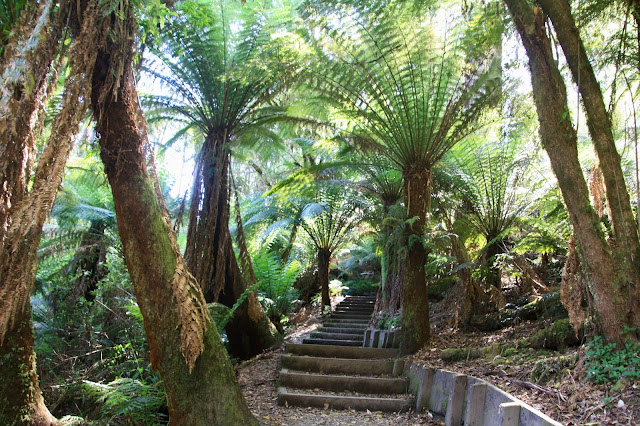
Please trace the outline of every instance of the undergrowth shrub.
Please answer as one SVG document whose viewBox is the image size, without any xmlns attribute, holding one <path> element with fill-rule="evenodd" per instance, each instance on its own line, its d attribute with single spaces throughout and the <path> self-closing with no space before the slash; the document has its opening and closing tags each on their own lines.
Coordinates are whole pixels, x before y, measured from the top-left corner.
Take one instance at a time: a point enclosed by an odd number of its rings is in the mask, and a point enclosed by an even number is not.
<svg viewBox="0 0 640 426">
<path fill-rule="evenodd" d="M 158 376 L 152 371 L 148 357 L 149 351 L 143 326 L 142 315 L 133 295 L 133 287 L 120 251 L 115 247 L 109 249 L 106 259 L 109 273 L 97 283 L 88 300 L 83 297 L 75 298 L 69 289 L 70 284 L 75 277 L 52 273 L 44 268 L 38 271 L 40 286 L 32 299 L 36 349 L 41 386 L 49 403 L 53 407 L 53 414 L 59 416 L 69 414 L 81 416 L 85 420 L 99 424 L 157 424 L 163 422 L 161 414 L 167 410 L 162 386 L 156 384 Z M 156 399 L 158 403 L 128 414 L 104 405 L 117 396 L 119 405 L 133 407 L 144 402 L 156 390 L 163 394 Z M 110 389 L 113 393 L 100 398 L 96 391 L 98 387 L 105 392 Z M 128 383 L 129 391 L 125 388 L 120 392 L 115 388 Z M 134 384 L 139 391 L 132 392 Z M 88 383 L 95 384 L 92 391 Z M 151 385 L 154 390 L 144 390 Z"/>
<path fill-rule="evenodd" d="M 141 380 L 129 378 L 120 378 L 106 384 L 98 383 L 85 380 L 83 385 L 86 395 L 96 401 L 100 406 L 100 412 L 101 418 L 107 420 L 109 424 L 155 425 L 168 423 L 168 414 L 162 410 L 166 407 L 166 398 L 162 382 L 158 380 L 150 383 Z"/>
<path fill-rule="evenodd" d="M 376 294 L 379 284 L 380 283 L 369 280 L 352 280 L 344 283 L 344 285 L 349 288 L 345 292 L 346 295 L 357 296 L 373 296 Z"/>
<path fill-rule="evenodd" d="M 299 296 L 299 291 L 293 287 L 302 269 L 302 265 L 296 259 L 286 265 L 282 265 L 279 257 L 263 248 L 253 259 L 253 266 L 257 281 L 257 287 L 259 295 L 259 299 L 267 315 L 271 320 L 279 331 L 282 332 L 287 321 L 287 314 L 291 313 L 297 305 L 296 302 Z"/>
<path fill-rule="evenodd" d="M 634 381 L 640 380 L 640 343 L 636 342 L 626 342 L 623 348 L 618 349 L 615 343 L 605 343 L 600 336 L 596 336 L 592 341 L 588 343 L 586 353 L 587 379 L 597 384 L 608 383 L 613 383 L 623 379 Z"/>
</svg>

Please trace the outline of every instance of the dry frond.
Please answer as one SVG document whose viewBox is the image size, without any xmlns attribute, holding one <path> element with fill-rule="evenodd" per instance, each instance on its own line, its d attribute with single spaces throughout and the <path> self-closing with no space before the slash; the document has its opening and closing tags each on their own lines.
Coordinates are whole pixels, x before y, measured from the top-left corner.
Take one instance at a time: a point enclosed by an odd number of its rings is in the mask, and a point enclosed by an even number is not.
<svg viewBox="0 0 640 426">
<path fill-rule="evenodd" d="M 189 272 L 183 258 L 179 255 L 177 262 L 172 283 L 172 292 L 174 299 L 176 312 L 180 329 L 180 348 L 187 364 L 190 372 L 193 370 L 196 361 L 204 349 L 204 337 L 208 324 L 211 319 L 203 294 L 197 281 Z"/>
<path fill-rule="evenodd" d="M 173 252 L 176 257 L 176 265 L 171 286 L 180 332 L 180 347 L 190 372 L 194 369 L 196 360 L 204 350 L 204 336 L 211 318 L 202 290 L 197 280 L 189 271 L 186 263 L 180 251 L 175 234 L 168 223 L 167 229 Z"/>
<path fill-rule="evenodd" d="M 0 267 L 2 272 L 0 294 L 0 344 L 8 328 L 12 326 L 18 313 L 22 311 L 30 296 L 35 276 L 37 261 L 37 250 L 46 218 L 50 212 L 64 173 L 65 164 L 72 146 L 72 136 L 78 132 L 79 124 L 88 106 L 91 81 L 85 77 L 92 74 L 97 51 L 94 47 L 100 34 L 95 25 L 99 12 L 94 1 L 85 14 L 82 31 L 70 50 L 70 64 L 73 71 L 67 80 L 62 108 L 55 121 L 47 146 L 39 159 L 33 182 L 31 193 L 25 196 L 11 211 L 11 224 L 5 236 L 0 257 Z"/>
</svg>

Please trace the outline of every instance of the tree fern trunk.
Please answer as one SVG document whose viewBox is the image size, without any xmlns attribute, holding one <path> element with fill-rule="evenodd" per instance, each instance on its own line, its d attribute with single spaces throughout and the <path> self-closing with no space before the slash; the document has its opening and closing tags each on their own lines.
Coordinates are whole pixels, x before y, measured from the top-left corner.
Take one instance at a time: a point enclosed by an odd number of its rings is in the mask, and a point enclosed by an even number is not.
<svg viewBox="0 0 640 426">
<path fill-rule="evenodd" d="M 330 265 L 331 251 L 327 249 L 318 249 L 317 254 L 318 276 L 321 291 L 322 299 L 322 303 L 323 311 L 325 306 L 330 306 L 331 304 L 330 300 L 329 285 L 329 269 Z"/>
<path fill-rule="evenodd" d="M 414 164 L 402 171 L 405 184 L 405 201 L 407 208 L 407 219 L 408 223 L 406 231 L 408 243 L 402 292 L 402 338 L 401 351 L 405 354 L 415 353 L 429 341 L 430 335 L 429 308 L 425 268 L 427 252 L 423 240 L 429 201 L 430 170 L 420 164 Z"/>
<path fill-rule="evenodd" d="M 220 302 L 231 308 L 247 290 L 233 249 L 231 235 L 229 229 L 229 180 L 230 154 L 224 146 L 224 138 L 211 136 L 206 139 L 199 157 L 190 209 L 190 218 L 185 256 L 190 270 L 198 280 L 208 302 Z M 235 311 L 232 320 L 228 323 L 226 330 L 233 356 L 243 359 L 247 359 L 280 342 L 282 338 L 262 309 L 254 293 L 250 293 Z"/>
</svg>

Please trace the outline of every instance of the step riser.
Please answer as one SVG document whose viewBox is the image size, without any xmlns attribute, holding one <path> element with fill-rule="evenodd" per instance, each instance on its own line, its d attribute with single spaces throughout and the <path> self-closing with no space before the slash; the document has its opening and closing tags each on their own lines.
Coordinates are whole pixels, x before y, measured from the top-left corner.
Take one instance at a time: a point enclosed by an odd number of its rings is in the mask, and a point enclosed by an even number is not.
<svg viewBox="0 0 640 426">
<path fill-rule="evenodd" d="M 325 408 L 336 409 L 352 409 L 362 411 L 368 410 L 372 411 L 395 412 L 401 412 L 408 411 L 412 406 L 412 401 L 408 400 L 395 399 L 352 397 L 344 397 L 329 395 L 310 395 L 289 393 L 285 391 L 278 394 L 278 404 L 282 405 Z"/>
<path fill-rule="evenodd" d="M 326 345 L 350 346 L 363 346 L 363 341 L 348 340 L 330 339 L 332 340 L 326 339 L 320 339 L 310 338 L 308 339 L 303 339 L 303 344 Z"/>
<path fill-rule="evenodd" d="M 352 334 L 363 335 L 366 330 L 366 327 L 320 327 L 315 330 L 316 332 L 335 333 Z"/>
<path fill-rule="evenodd" d="M 365 326 L 371 321 L 368 319 L 364 320 L 354 319 L 343 319 L 329 318 L 323 322 L 323 325 L 334 324 L 355 324 L 359 326 L 365 325 Z"/>
<path fill-rule="evenodd" d="M 407 379 L 403 378 L 380 378 L 349 376 L 331 376 L 313 375 L 301 373 L 296 373 L 282 372 L 280 376 L 280 384 L 287 387 L 302 389 L 318 389 L 327 391 L 342 392 L 359 392 L 366 391 L 367 393 L 384 394 L 397 394 L 406 393 L 407 389 Z"/>
<path fill-rule="evenodd" d="M 362 333 L 354 334 L 343 333 L 323 332 L 312 332 L 310 335 L 311 338 L 320 339 L 348 340 L 352 340 L 363 341 L 364 337 Z"/>
<path fill-rule="evenodd" d="M 370 315 L 366 315 L 352 314 L 338 313 L 340 314 L 333 314 L 331 315 L 331 319 L 345 319 L 364 320 L 370 320 L 371 316 Z"/>
<path fill-rule="evenodd" d="M 290 344 L 286 345 L 286 352 L 292 354 L 303 356 L 305 355 L 310 356 L 336 358 L 361 359 L 389 359 L 397 357 L 399 353 L 398 349 L 376 348 L 355 347 L 337 346 L 332 346 L 305 344 Z"/>
<path fill-rule="evenodd" d="M 306 356 L 286 355 L 282 357 L 282 367 L 292 370 L 329 374 L 375 375 L 393 375 L 394 360 L 379 360 L 357 359 L 335 358 L 325 358 Z"/>
</svg>

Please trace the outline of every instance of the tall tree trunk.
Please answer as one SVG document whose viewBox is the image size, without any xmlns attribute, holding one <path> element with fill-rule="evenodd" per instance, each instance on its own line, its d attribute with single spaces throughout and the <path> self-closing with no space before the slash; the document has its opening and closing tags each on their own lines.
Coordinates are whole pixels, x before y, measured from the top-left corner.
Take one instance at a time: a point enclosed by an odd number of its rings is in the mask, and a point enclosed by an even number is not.
<svg viewBox="0 0 640 426">
<path fill-rule="evenodd" d="M 79 77 L 89 69 L 83 58 L 92 56 L 86 53 L 87 34 L 83 31 L 72 45 L 69 60 L 71 71 L 64 94 L 61 110 L 53 124 L 51 135 L 43 152 L 38 158 L 36 170 L 31 179 L 35 141 L 42 127 L 42 106 L 48 92 L 50 75 L 69 9 L 65 1 L 56 9 L 50 1 L 29 2 L 4 52 L 2 67 L 3 87 L 4 92 L 0 104 L 0 173 L 2 193 L 0 200 L 0 375 L 3 379 L 0 388 L 0 394 L 7 401 L 0 401 L 0 424 L 50 424 L 55 420 L 45 407 L 37 379 L 29 300 L 34 284 L 37 260 L 37 250 L 42 234 L 42 227 L 51 209 L 55 195 L 62 179 L 65 164 L 72 145 L 71 137 L 77 132 L 80 120 L 87 106 L 86 98 L 82 98 L 87 86 Z"/>
<path fill-rule="evenodd" d="M 133 46 L 135 23 L 130 8 L 126 8 L 122 17 L 110 16 L 105 19 L 112 24 L 110 34 L 116 34 L 116 39 L 108 38 L 103 46 L 98 46 L 98 57 L 92 79 L 91 101 L 105 170 L 112 188 L 120 236 L 122 240 L 126 263 L 132 278 L 137 299 L 144 318 L 144 325 L 148 340 L 152 365 L 160 373 L 166 390 L 171 425 L 222 425 L 257 424 L 244 401 L 232 367 L 215 327 L 211 322 L 201 290 L 181 255 L 147 169 L 144 146 L 146 131 L 144 124 L 138 121 L 138 103 L 132 72 Z M 123 66 L 122 73 L 115 71 Z"/>
<path fill-rule="evenodd" d="M 405 198 L 408 225 L 406 230 L 408 246 L 402 293 L 402 338 L 401 351 L 405 354 L 414 353 L 421 349 L 429 340 L 430 336 L 429 308 L 425 268 L 427 253 L 424 243 L 424 231 L 429 204 L 429 187 L 431 180 L 431 172 L 422 164 L 412 164 L 403 171 Z"/>
<path fill-rule="evenodd" d="M 566 204 L 574 230 L 579 253 L 582 258 L 589 290 L 593 297 L 596 320 L 603 335 L 608 341 L 621 342 L 623 326 L 640 327 L 637 295 L 632 294 L 633 288 L 625 280 L 627 274 L 620 275 L 618 268 L 624 267 L 613 254 L 601 229 L 600 221 L 590 201 L 588 187 L 578 159 L 577 136 L 570 119 L 565 85 L 554 58 L 545 26 L 545 18 L 542 9 L 536 7 L 532 9 L 525 0 L 505 0 L 529 57 L 534 99 L 538 113 L 542 143 L 548 154 Z"/>
<path fill-rule="evenodd" d="M 244 301 L 237 307 L 226 329 L 232 353 L 242 359 L 247 359 L 282 341 L 282 337 L 266 315 L 260 305 L 254 292 L 245 295 L 246 287 L 233 249 L 231 235 L 229 229 L 229 180 L 230 154 L 225 146 L 226 138 L 209 134 L 200 154 L 195 175 L 190 210 L 190 217 L 185 256 L 190 270 L 197 278 L 208 302 L 218 301 L 232 308 L 240 298 L 244 296 Z"/>
<path fill-rule="evenodd" d="M 387 217 L 391 207 L 398 199 L 394 199 L 389 201 L 383 199 L 383 225 L 382 234 L 385 245 L 382 251 L 381 262 L 381 283 L 376 296 L 376 300 L 372 322 L 375 324 L 380 318 L 382 314 L 394 315 L 401 309 L 402 293 L 402 285 L 404 277 L 404 273 L 405 263 L 402 254 L 403 250 L 399 247 L 404 245 L 404 238 L 400 239 L 393 235 L 393 228 L 384 222 Z"/>
<path fill-rule="evenodd" d="M 56 420 L 50 413 L 46 407 L 39 387 L 36 369 L 36 359 L 33 347 L 34 340 L 31 315 L 31 308 L 28 303 L 23 310 L 18 313 L 11 328 L 6 332 L 3 344 L 0 347 L 0 373 L 3 377 L 0 381 L 0 424 L 9 425 L 27 424 L 32 425 L 49 425 L 54 424 Z"/>
<path fill-rule="evenodd" d="M 323 312 L 325 306 L 330 306 L 329 279 L 329 272 L 331 255 L 331 251 L 328 249 L 319 248 L 317 252 L 318 279 L 320 286 L 322 298 L 322 304 Z"/>
<path fill-rule="evenodd" d="M 629 295 L 636 303 L 636 308 L 640 300 L 640 242 L 621 163 L 621 159 L 615 144 L 611 121 L 605 105 L 601 89 L 578 31 L 567 0 L 541 0 L 540 3 L 553 22 L 559 43 L 562 47 L 570 69 L 582 97 L 587 116 L 587 123 L 597 157 L 605 188 L 608 209 L 615 243 L 614 247 L 619 269 L 619 279 L 628 281 Z"/>
</svg>

